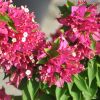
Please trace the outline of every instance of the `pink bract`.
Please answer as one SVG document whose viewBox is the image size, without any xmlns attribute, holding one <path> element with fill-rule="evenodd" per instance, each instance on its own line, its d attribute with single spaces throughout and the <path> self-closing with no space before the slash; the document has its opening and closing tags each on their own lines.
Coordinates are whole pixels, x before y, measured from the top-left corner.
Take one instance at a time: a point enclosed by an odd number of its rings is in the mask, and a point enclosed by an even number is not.
<svg viewBox="0 0 100 100">
<path fill-rule="evenodd" d="M 64 37 L 61 37 L 60 41 L 60 45 L 57 51 L 59 52 L 59 55 L 55 57 L 50 59 L 42 68 L 39 73 L 40 73 L 40 78 L 44 83 L 48 83 L 50 87 L 52 85 L 56 85 L 58 87 L 63 87 L 64 83 L 67 82 L 72 82 L 72 77 L 74 74 L 78 74 L 79 73 L 83 70 L 84 70 L 84 66 L 79 62 L 81 58 L 80 59 L 80 54 L 78 54 L 75 50 L 75 48 L 69 46 L 67 42 Z"/>
<path fill-rule="evenodd" d="M 11 96 L 5 94 L 5 92 L 3 88 L 1 91 L 0 89 L 0 100 L 11 100 Z"/>
<path fill-rule="evenodd" d="M 45 45 L 45 40 L 44 33 L 40 31 L 39 26 L 34 20 L 35 18 L 34 13 L 30 13 L 28 12 L 28 8 L 22 7 L 17 7 L 11 6 L 13 5 L 8 2 L 4 2 L 1 0 L 0 1 L 0 14 L 4 14 L 5 15 L 7 13 L 9 17 L 13 20 L 16 31 L 15 31 L 4 22 L 2 21 L 0 21 L 0 66 L 4 67 L 7 74 L 11 74 L 13 68 L 15 69 L 12 75 L 11 76 L 11 81 L 18 86 L 20 81 L 25 77 L 31 78 L 32 74 L 33 74 L 34 68 L 36 65 L 37 57 L 41 54 L 43 47 L 44 43 Z"/>
</svg>

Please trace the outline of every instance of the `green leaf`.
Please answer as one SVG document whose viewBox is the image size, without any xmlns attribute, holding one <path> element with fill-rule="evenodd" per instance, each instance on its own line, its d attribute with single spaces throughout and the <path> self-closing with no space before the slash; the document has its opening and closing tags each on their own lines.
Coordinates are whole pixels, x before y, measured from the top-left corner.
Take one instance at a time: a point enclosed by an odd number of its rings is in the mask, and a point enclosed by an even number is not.
<svg viewBox="0 0 100 100">
<path fill-rule="evenodd" d="M 92 40 L 91 47 L 94 51 L 96 47 L 96 41 Z"/>
<path fill-rule="evenodd" d="M 44 49 L 45 51 L 50 57 L 51 58 L 58 56 L 60 54 L 55 50 L 47 48 Z"/>
<path fill-rule="evenodd" d="M 43 58 L 38 61 L 37 64 L 45 64 L 50 58 L 47 56 Z"/>
<path fill-rule="evenodd" d="M 91 12 L 86 12 L 84 16 L 85 17 L 89 17 L 91 14 Z"/>
<path fill-rule="evenodd" d="M 65 93 L 65 89 L 63 88 L 61 88 L 57 87 L 55 91 L 56 97 L 57 100 L 60 100 L 61 96 Z"/>
<path fill-rule="evenodd" d="M 62 17 L 65 17 L 71 14 L 71 7 L 74 6 L 74 3 L 73 3 L 68 0 L 67 0 L 66 5 L 57 7 L 60 9 L 60 10 Z"/>
<path fill-rule="evenodd" d="M 88 64 L 88 75 L 89 83 L 89 87 L 91 85 L 92 81 L 96 76 L 97 69 L 95 60 L 90 60 Z"/>
<path fill-rule="evenodd" d="M 54 97 L 51 95 L 49 95 L 44 93 L 41 95 L 36 99 L 34 100 L 56 100 L 55 97 Z"/>
<path fill-rule="evenodd" d="M 98 87 L 100 87 L 100 67 L 97 67 L 97 69 L 96 78 Z"/>
<path fill-rule="evenodd" d="M 78 91 L 74 92 L 72 91 L 73 83 L 69 83 L 68 86 L 69 92 L 73 99 L 74 100 L 79 100 L 79 92 Z"/>
<path fill-rule="evenodd" d="M 60 40 L 61 39 L 57 38 L 52 45 L 52 48 L 51 49 L 47 48 L 44 49 L 44 50 L 48 55 L 45 57 L 41 59 L 36 63 L 38 64 L 46 64 L 44 63 L 48 62 L 48 60 L 59 55 L 59 53 L 57 51 L 58 47 L 59 49 Z"/>
<path fill-rule="evenodd" d="M 60 39 L 58 37 L 54 42 L 52 46 L 52 50 L 57 50 L 59 47 L 60 43 Z"/>
<path fill-rule="evenodd" d="M 91 84 L 90 89 L 89 87 L 89 91 L 91 95 L 90 99 L 95 99 L 97 91 L 98 88 L 96 83 L 96 79 L 94 79 Z"/>
<path fill-rule="evenodd" d="M 6 22 L 8 26 L 12 28 L 13 31 L 17 32 L 15 27 L 14 24 L 13 20 L 6 14 L 2 15 L 0 12 L 0 20 Z"/>
<path fill-rule="evenodd" d="M 73 76 L 74 82 L 79 90 L 85 93 L 90 94 L 88 92 L 88 88 L 86 83 L 84 79 L 79 75 L 77 77 L 75 74 L 74 78 Z"/>
<path fill-rule="evenodd" d="M 67 5 L 63 6 L 58 6 L 59 9 L 62 16 L 63 17 L 65 17 L 70 14 L 67 13 L 70 13 L 66 10 L 68 10 L 66 6 Z"/>
<path fill-rule="evenodd" d="M 11 21 L 6 24 L 11 27 L 13 31 L 17 33 L 16 29 L 14 25 L 13 21 Z"/>
<path fill-rule="evenodd" d="M 24 88 L 22 96 L 22 100 L 29 100 L 30 99 L 31 100 L 29 93 L 27 88 Z"/>
<path fill-rule="evenodd" d="M 32 80 L 29 80 L 27 85 L 28 89 L 31 99 L 32 100 L 34 100 L 37 92 L 39 88 L 39 83 L 36 82 L 35 79 L 30 79 Z"/>
<path fill-rule="evenodd" d="M 10 20 L 10 19 L 7 14 L 3 15 L 0 13 L 0 20 L 2 21 L 9 22 Z"/>
<path fill-rule="evenodd" d="M 60 99 L 61 100 L 69 100 L 69 96 L 68 96 L 64 94 L 63 94 Z"/>
<path fill-rule="evenodd" d="M 27 78 L 24 78 L 20 84 L 19 88 L 22 90 L 22 100 L 31 100 L 29 92 L 27 86 Z"/>
<path fill-rule="evenodd" d="M 72 83 L 68 83 L 67 85 L 68 85 L 69 92 L 73 99 L 74 100 L 83 100 L 83 97 L 80 91 L 78 90 L 80 89 L 77 89 L 76 85 Z"/>
<path fill-rule="evenodd" d="M 12 99 L 10 100 L 22 100 L 22 96 L 12 96 Z"/>
<path fill-rule="evenodd" d="M 34 92 L 32 82 L 32 80 L 29 80 L 27 85 L 28 89 L 31 99 L 32 100 L 33 100 L 33 96 Z"/>
<path fill-rule="evenodd" d="M 68 8 L 74 6 L 74 3 L 68 0 L 67 0 L 66 4 Z"/>
</svg>

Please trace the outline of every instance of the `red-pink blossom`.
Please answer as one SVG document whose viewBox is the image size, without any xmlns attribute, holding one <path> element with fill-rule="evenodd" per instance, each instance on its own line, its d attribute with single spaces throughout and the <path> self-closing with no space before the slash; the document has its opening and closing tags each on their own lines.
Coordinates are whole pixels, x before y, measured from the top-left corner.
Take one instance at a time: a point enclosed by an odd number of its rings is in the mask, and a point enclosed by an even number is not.
<svg viewBox="0 0 100 100">
<path fill-rule="evenodd" d="M 71 15 L 70 15 L 65 18 L 60 18 L 59 21 L 60 23 L 66 26 L 70 26 L 69 27 L 70 34 L 74 34 L 76 37 L 76 38 L 80 37 L 80 35 L 84 37 L 85 35 L 89 35 L 87 36 L 90 37 L 88 36 L 96 33 L 99 33 L 100 31 L 99 26 L 100 28 L 100 23 L 99 25 L 96 17 L 97 13 L 97 9 L 96 6 L 90 5 L 92 6 L 87 7 L 84 5 L 80 5 L 82 6 L 72 6 L 72 11 Z M 84 40 L 85 42 L 85 39 Z M 83 41 L 82 42 L 83 44 Z"/>
<path fill-rule="evenodd" d="M 1 89 L 0 92 L 0 100 L 11 100 L 11 96 L 5 94 L 5 90 L 3 89 Z"/>
<path fill-rule="evenodd" d="M 99 55 L 100 55 L 100 41 L 96 42 L 96 54 Z"/>
<path fill-rule="evenodd" d="M 8 74 L 12 74 L 11 77 L 11 81 L 18 86 L 20 81 L 25 77 L 31 78 L 32 74 L 33 74 L 34 68 L 36 65 L 37 57 L 41 54 L 43 47 L 44 43 L 45 45 L 44 37 L 44 33 L 40 31 L 39 26 L 34 20 L 35 18 L 34 13 L 29 13 L 29 12 L 28 8 L 21 6 L 23 7 L 16 7 L 11 4 L 8 2 L 4 2 L 1 0 L 0 1 L 0 14 L 4 15 L 6 14 L 11 18 L 14 23 L 14 25 L 16 29 L 16 31 L 14 31 L 11 27 L 6 24 L 6 22 L 0 20 L 0 65 L 5 68 L 5 72 Z M 14 69 L 13 73 L 12 70 L 12 69 Z"/>
<path fill-rule="evenodd" d="M 48 83 L 51 87 L 51 85 L 55 85 L 59 87 L 63 87 L 64 83 L 67 82 L 71 82 L 72 80 L 72 75 L 80 73 L 83 69 L 84 71 L 84 68 L 82 64 L 80 64 L 81 54 L 80 54 L 76 52 L 74 47 L 70 47 L 67 42 L 65 38 L 62 36 L 60 39 L 60 45 L 57 51 L 58 51 L 59 55 L 55 57 L 50 59 L 41 69 L 39 73 L 40 73 L 40 78 L 44 83 Z"/>
<path fill-rule="evenodd" d="M 60 18 L 58 19 L 61 24 L 67 26 L 65 27 L 69 27 L 69 29 L 64 33 L 65 35 L 65 37 L 70 44 L 73 44 L 78 46 L 76 47 L 81 47 L 77 45 L 79 45 L 84 46 L 81 48 L 81 51 L 84 51 L 83 56 L 87 57 L 91 57 L 91 55 L 94 55 L 94 51 L 91 49 L 92 39 L 94 40 L 92 41 L 99 41 L 100 39 L 100 31 L 99 14 L 97 12 L 97 7 L 95 5 L 91 5 L 87 7 L 86 5 L 79 5 L 75 6 L 72 6 L 71 14 L 67 16 L 64 18 Z M 83 48 L 85 49 L 82 50 L 82 48 Z M 84 52 L 89 51 L 86 53 Z"/>
</svg>

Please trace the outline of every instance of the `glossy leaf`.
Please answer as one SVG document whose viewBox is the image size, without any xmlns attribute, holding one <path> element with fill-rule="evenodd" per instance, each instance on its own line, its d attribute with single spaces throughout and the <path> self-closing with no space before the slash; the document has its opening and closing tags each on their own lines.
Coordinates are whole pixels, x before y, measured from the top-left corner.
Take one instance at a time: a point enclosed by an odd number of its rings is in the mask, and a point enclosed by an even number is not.
<svg viewBox="0 0 100 100">
<path fill-rule="evenodd" d="M 72 83 L 68 83 L 67 85 L 68 85 L 69 92 L 73 99 L 74 100 L 83 100 L 84 99 L 82 95 L 81 91 L 79 91 L 79 90 L 76 86 L 76 85 Z"/>
<path fill-rule="evenodd" d="M 71 7 L 74 6 L 74 3 L 68 0 L 67 1 L 66 3 L 67 7 Z"/>
<path fill-rule="evenodd" d="M 60 100 L 61 96 L 65 93 L 65 89 L 63 88 L 61 88 L 57 87 L 55 91 L 56 97 L 57 100 Z"/>
<path fill-rule="evenodd" d="M 60 39 L 58 37 L 54 42 L 52 46 L 52 50 L 57 50 L 59 47 L 60 43 Z"/>
<path fill-rule="evenodd" d="M 29 80 L 27 85 L 28 89 L 31 99 L 31 100 L 35 100 L 34 99 L 39 88 L 39 83 L 36 82 L 34 78 L 30 80 Z"/>
<path fill-rule="evenodd" d="M 79 88 L 79 90 L 90 95 L 88 91 L 88 88 L 86 83 L 84 79 L 79 75 L 77 77 L 76 75 L 73 77 L 74 81 L 75 85 L 76 83 L 77 88 Z"/>
<path fill-rule="evenodd" d="M 100 87 L 100 67 L 97 67 L 96 79 L 98 87 Z"/>
<path fill-rule="evenodd" d="M 33 100 L 33 96 L 34 92 L 32 84 L 32 80 L 29 80 L 27 85 L 28 89 L 31 99 L 32 100 Z"/>
<path fill-rule="evenodd" d="M 43 58 L 38 61 L 37 64 L 45 64 L 50 58 L 47 56 Z"/>
<path fill-rule="evenodd" d="M 68 96 L 64 94 L 63 94 L 60 99 L 61 100 L 70 100 L 69 97 L 70 96 Z"/>
<path fill-rule="evenodd" d="M 13 21 L 7 14 L 2 15 L 0 12 L 0 20 L 6 22 L 8 26 L 12 28 L 13 31 L 17 32 Z"/>
<path fill-rule="evenodd" d="M 22 100 L 31 100 L 31 99 L 27 86 L 27 80 L 28 79 L 24 78 L 21 83 L 19 87 L 22 91 Z"/>
<path fill-rule="evenodd" d="M 88 64 L 88 75 L 89 83 L 89 87 L 91 84 L 93 79 L 95 78 L 97 70 L 96 63 L 96 61 L 94 60 L 90 60 Z"/>
<path fill-rule="evenodd" d="M 95 96 L 97 92 L 98 88 L 96 83 L 96 79 L 94 79 L 91 84 L 90 89 L 89 87 L 89 91 L 91 94 L 91 99 L 96 99 Z"/>
<path fill-rule="evenodd" d="M 51 95 L 50 95 L 43 93 L 44 94 L 40 95 L 41 96 L 34 100 L 56 100 L 55 97 L 54 97 Z"/>
</svg>

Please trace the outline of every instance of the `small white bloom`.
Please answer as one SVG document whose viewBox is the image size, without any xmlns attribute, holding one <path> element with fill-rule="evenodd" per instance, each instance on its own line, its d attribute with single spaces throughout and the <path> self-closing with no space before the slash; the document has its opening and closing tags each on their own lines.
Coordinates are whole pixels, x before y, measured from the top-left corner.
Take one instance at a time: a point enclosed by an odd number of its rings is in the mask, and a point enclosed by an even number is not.
<svg viewBox="0 0 100 100">
<path fill-rule="evenodd" d="M 21 9 L 24 9 L 26 7 L 22 6 L 21 5 Z"/>
<path fill-rule="evenodd" d="M 72 56 L 75 57 L 76 57 L 76 52 L 72 52 Z"/>
<path fill-rule="evenodd" d="M 39 66 L 39 70 L 42 70 L 42 66 Z"/>
<path fill-rule="evenodd" d="M 26 72 L 26 75 L 30 75 L 31 73 L 31 71 L 30 70 L 26 70 L 25 74 Z"/>
<path fill-rule="evenodd" d="M 35 57 L 32 55 L 28 57 L 31 59 L 29 60 L 31 60 Z"/>
<path fill-rule="evenodd" d="M 32 22 L 35 22 L 34 18 L 32 18 Z"/>
<path fill-rule="evenodd" d="M 15 6 L 12 4 L 10 4 L 9 7 L 13 8 Z"/>
<path fill-rule="evenodd" d="M 11 3 L 14 1 L 10 0 L 10 4 Z"/>
<path fill-rule="evenodd" d="M 23 34 L 24 37 L 27 37 L 28 35 L 27 31 L 26 33 L 25 31 Z"/>
<path fill-rule="evenodd" d="M 73 32 L 77 32 L 78 31 L 77 28 L 73 28 Z"/>
<path fill-rule="evenodd" d="M 24 12 L 27 12 L 28 14 L 29 10 L 28 8 L 23 9 L 26 11 Z"/>
<path fill-rule="evenodd" d="M 7 28 L 12 29 L 10 26 Z"/>
<path fill-rule="evenodd" d="M 39 82 L 39 78 L 36 77 L 35 79 L 38 83 Z"/>
<path fill-rule="evenodd" d="M 22 42 L 25 42 L 26 41 L 26 37 L 23 37 L 22 40 Z"/>
<path fill-rule="evenodd" d="M 16 42 L 17 41 L 16 38 L 12 38 L 12 42 Z"/>
<path fill-rule="evenodd" d="M 34 59 L 31 60 L 33 64 L 34 62 L 35 64 L 35 60 Z"/>
<path fill-rule="evenodd" d="M 21 10 L 22 8 L 25 12 L 29 12 L 29 9 L 27 7 L 21 6 Z"/>
</svg>

